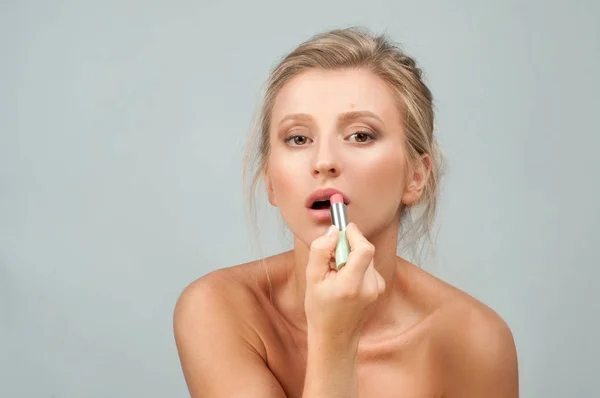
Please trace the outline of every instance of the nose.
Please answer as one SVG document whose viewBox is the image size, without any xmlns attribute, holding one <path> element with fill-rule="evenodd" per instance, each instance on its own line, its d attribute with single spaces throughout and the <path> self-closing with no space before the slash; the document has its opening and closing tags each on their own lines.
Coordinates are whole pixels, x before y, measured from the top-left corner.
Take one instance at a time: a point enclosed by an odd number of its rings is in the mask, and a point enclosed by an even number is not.
<svg viewBox="0 0 600 398">
<path fill-rule="evenodd" d="M 335 177 L 339 175 L 341 171 L 341 166 L 338 157 L 330 144 L 323 141 L 317 145 L 314 157 L 312 175 L 315 177 L 320 176 L 331 177 Z"/>
</svg>

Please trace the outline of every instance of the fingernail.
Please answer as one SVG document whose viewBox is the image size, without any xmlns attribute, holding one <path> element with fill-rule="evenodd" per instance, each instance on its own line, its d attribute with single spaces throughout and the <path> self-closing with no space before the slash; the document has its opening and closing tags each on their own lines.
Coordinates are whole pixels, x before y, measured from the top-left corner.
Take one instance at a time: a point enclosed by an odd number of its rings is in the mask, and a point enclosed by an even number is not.
<svg viewBox="0 0 600 398">
<path fill-rule="evenodd" d="M 331 236 L 333 233 L 337 228 L 335 225 L 331 225 L 327 231 L 326 236 Z"/>
</svg>

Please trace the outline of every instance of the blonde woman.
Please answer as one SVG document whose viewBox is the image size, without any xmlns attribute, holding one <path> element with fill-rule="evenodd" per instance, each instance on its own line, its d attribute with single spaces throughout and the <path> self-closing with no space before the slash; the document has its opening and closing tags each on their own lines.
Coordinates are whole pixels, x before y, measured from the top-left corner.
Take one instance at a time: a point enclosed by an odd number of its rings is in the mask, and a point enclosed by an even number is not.
<svg viewBox="0 0 600 398">
<path fill-rule="evenodd" d="M 192 397 L 218 398 L 249 397 L 263 398 L 298 397 L 378 397 L 513 398 L 518 396 L 517 357 L 512 335 L 505 322 L 489 307 L 397 255 L 397 245 L 427 236 L 434 219 L 442 158 L 433 133 L 434 117 L 431 94 L 415 62 L 390 40 L 361 29 L 353 28 L 324 32 L 301 44 L 278 64 L 270 74 L 257 123 L 249 142 L 249 153 L 254 156 L 253 187 L 263 181 L 271 205 L 277 208 L 294 238 L 293 250 L 253 262 L 219 269 L 196 280 L 183 290 L 174 312 L 174 331 L 184 376 Z M 345 234 L 351 250 L 346 264 L 337 271 L 332 257 L 340 232 L 327 216 L 328 199 L 334 192 L 342 195 L 349 221 Z"/>
</svg>

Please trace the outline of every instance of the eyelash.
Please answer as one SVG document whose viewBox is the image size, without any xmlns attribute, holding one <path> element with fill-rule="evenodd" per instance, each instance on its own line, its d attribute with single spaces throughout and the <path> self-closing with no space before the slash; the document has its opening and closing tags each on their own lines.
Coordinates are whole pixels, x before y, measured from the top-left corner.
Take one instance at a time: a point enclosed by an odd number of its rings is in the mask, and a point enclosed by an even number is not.
<svg viewBox="0 0 600 398">
<path fill-rule="evenodd" d="M 350 136 L 354 136 L 358 134 L 363 134 L 368 137 L 371 141 L 373 141 L 377 139 L 377 135 L 369 131 L 358 131 L 354 133 Z M 292 135 L 287 137 L 282 141 L 287 144 L 295 139 L 295 138 L 299 137 L 303 137 L 308 139 L 308 137 L 301 135 Z M 295 145 L 298 146 L 304 146 L 302 145 Z M 358 143 L 362 144 L 364 143 L 360 142 Z"/>
</svg>

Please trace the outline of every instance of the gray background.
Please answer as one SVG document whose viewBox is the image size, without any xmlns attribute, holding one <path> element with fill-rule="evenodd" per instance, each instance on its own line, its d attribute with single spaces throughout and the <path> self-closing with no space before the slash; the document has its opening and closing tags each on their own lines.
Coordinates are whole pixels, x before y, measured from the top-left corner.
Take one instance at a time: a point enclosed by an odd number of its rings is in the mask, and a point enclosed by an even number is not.
<svg viewBox="0 0 600 398">
<path fill-rule="evenodd" d="M 519 355 L 522 397 L 590 397 L 600 389 L 598 270 L 600 172 L 597 163 L 600 140 L 597 127 L 600 57 L 597 1 L 357 1 L 249 2 L 114 1 L 3 1 L 0 7 L 0 356 L 0 397 L 171 397 L 187 395 L 172 336 L 172 309 L 181 289 L 192 280 L 214 269 L 256 258 L 245 224 L 240 179 L 243 146 L 267 71 L 287 51 L 320 30 L 359 24 L 379 32 L 385 30 L 422 64 L 438 104 L 437 134 L 450 162 L 442 193 L 437 254 L 422 266 L 494 308 L 512 327 Z M 274 212 L 261 212 L 261 248 L 265 256 L 286 248 Z"/>
</svg>

